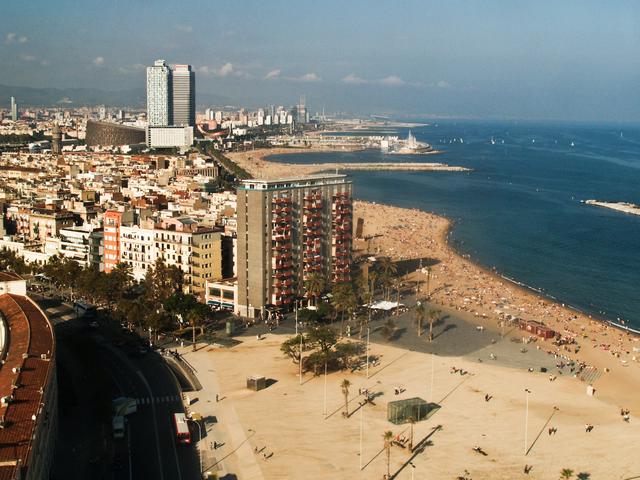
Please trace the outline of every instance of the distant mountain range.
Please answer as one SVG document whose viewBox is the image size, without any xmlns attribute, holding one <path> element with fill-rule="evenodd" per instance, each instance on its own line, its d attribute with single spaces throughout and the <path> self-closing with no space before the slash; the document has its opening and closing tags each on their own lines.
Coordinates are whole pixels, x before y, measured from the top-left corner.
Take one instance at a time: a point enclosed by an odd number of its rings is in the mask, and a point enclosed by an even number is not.
<svg viewBox="0 0 640 480">
<path fill-rule="evenodd" d="M 11 95 L 15 97 L 20 108 L 28 106 L 37 107 L 71 107 L 105 105 L 111 107 L 121 107 L 144 108 L 146 103 L 146 94 L 144 89 L 135 89 L 116 91 L 86 88 L 68 88 L 64 89 L 52 88 L 38 88 L 0 85 L 0 107 L 9 108 Z M 231 99 L 218 95 L 196 92 L 198 105 L 223 105 L 231 103 Z"/>
</svg>

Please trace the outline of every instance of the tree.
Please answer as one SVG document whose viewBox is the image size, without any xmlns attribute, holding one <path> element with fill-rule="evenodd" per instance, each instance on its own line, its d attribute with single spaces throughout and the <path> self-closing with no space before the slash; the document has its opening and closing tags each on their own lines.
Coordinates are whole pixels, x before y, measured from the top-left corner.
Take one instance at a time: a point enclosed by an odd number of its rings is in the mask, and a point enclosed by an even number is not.
<svg viewBox="0 0 640 480">
<path fill-rule="evenodd" d="M 565 468 L 561 470 L 560 477 L 562 479 L 568 480 L 569 479 L 573 476 L 573 470 L 568 468 Z"/>
<path fill-rule="evenodd" d="M 200 325 L 202 321 L 202 318 L 200 314 L 197 309 L 192 309 L 188 311 L 186 319 L 191 326 L 192 330 L 192 350 L 195 351 L 196 349 L 196 335 L 195 331 L 196 327 Z"/>
<path fill-rule="evenodd" d="M 282 343 L 280 348 L 283 353 L 292 359 L 294 363 L 299 363 L 301 360 L 301 356 L 302 352 L 300 348 L 301 343 L 303 347 L 302 349 L 303 351 L 307 341 L 304 335 L 298 334 L 286 340 Z"/>
<path fill-rule="evenodd" d="M 384 449 L 386 450 L 387 462 L 387 478 L 391 477 L 390 476 L 390 454 L 393 436 L 393 435 L 392 431 L 385 431 L 383 435 L 384 445 Z"/>
<path fill-rule="evenodd" d="M 350 381 L 346 379 L 344 379 L 341 384 L 341 389 L 345 399 L 345 416 L 349 416 L 348 406 L 349 396 L 349 389 L 351 385 Z"/>
<path fill-rule="evenodd" d="M 341 313 L 341 335 L 344 328 L 344 316 L 345 312 L 349 312 L 350 316 L 357 307 L 357 299 L 351 283 L 344 282 L 334 284 L 332 291 L 332 303 L 336 311 Z"/>
<path fill-rule="evenodd" d="M 385 299 L 388 299 L 389 289 L 391 285 L 392 279 L 397 273 L 397 265 L 392 261 L 390 257 L 380 257 L 378 267 L 380 274 L 380 278 L 382 282 L 385 289 Z"/>
<path fill-rule="evenodd" d="M 381 329 L 381 330 L 382 335 L 388 340 L 392 340 L 391 339 L 395 333 L 396 327 L 395 323 L 391 317 L 389 317 L 383 325 Z"/>
<path fill-rule="evenodd" d="M 418 301 L 414 308 L 414 314 L 418 329 L 417 331 L 418 336 L 422 336 L 422 323 L 426 317 L 426 309 L 422 301 Z"/>
<path fill-rule="evenodd" d="M 309 330 L 307 337 L 307 341 L 312 348 L 318 348 L 322 354 L 327 355 L 337 343 L 337 334 L 332 328 L 324 326 L 319 326 Z"/>
<path fill-rule="evenodd" d="M 132 267 L 123 263 L 118 263 L 104 278 L 105 285 L 101 287 L 105 289 L 104 291 L 105 299 L 109 307 L 117 304 L 120 299 L 122 299 L 125 293 L 131 286 L 133 282 Z"/>
<path fill-rule="evenodd" d="M 358 343 L 346 342 L 344 343 L 340 343 L 335 346 L 335 350 L 336 356 L 341 361 L 344 368 L 349 369 L 351 365 L 351 359 L 356 356 L 361 352 L 362 348 L 362 344 Z"/>
<path fill-rule="evenodd" d="M 403 280 L 399 277 L 394 277 L 392 280 L 392 284 L 394 289 L 396 290 L 397 298 L 396 302 L 397 302 L 399 308 L 400 298 L 400 291 L 403 285 Z M 395 315 L 399 315 L 400 311 L 397 307 L 396 310 Z"/>
<path fill-rule="evenodd" d="M 167 266 L 164 262 L 162 258 L 158 258 L 154 264 L 149 270 L 145 278 L 145 290 L 149 301 L 155 308 L 159 308 L 163 304 L 174 294 L 182 291 L 184 276 L 183 272 L 175 266 Z"/>
<path fill-rule="evenodd" d="M 324 292 L 325 288 L 325 279 L 320 273 L 314 272 L 307 276 L 307 277 L 304 281 L 304 287 L 308 298 L 314 300 L 314 306 L 316 302 L 318 297 Z"/>
<path fill-rule="evenodd" d="M 441 311 L 437 309 L 429 309 L 428 313 L 429 323 L 429 341 L 431 342 L 433 339 L 433 324 L 438 321 L 441 313 Z"/>
</svg>

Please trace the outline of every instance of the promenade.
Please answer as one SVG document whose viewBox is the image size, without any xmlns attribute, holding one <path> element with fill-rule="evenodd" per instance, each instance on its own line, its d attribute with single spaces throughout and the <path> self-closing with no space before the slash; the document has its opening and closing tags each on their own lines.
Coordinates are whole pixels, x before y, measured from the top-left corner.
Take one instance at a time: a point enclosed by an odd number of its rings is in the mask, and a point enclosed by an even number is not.
<svg viewBox="0 0 640 480">
<path fill-rule="evenodd" d="M 633 439 L 640 435 L 640 423 L 634 415 L 627 424 L 616 406 L 586 394 L 586 383 L 556 371 L 539 373 L 539 366 L 554 367 L 554 359 L 535 347 L 523 355 L 509 334 L 501 340 L 499 330 L 476 330 L 477 323 L 452 315 L 448 322 L 433 330 L 437 338 L 429 345 L 426 335 L 418 338 L 408 313 L 396 319 L 401 335 L 390 342 L 371 334 L 370 354 L 376 365 L 370 364 L 368 379 L 365 366 L 352 372 L 331 372 L 326 379 L 326 405 L 324 376 L 304 375 L 301 383 L 296 366 L 279 351 L 280 344 L 292 332 L 292 325 L 284 325 L 256 340 L 257 326 L 239 338 L 242 343 L 232 348 L 204 347 L 193 353 L 188 347 L 180 351 L 195 368 L 204 389 L 192 395 L 198 399 L 190 409 L 216 421 L 209 429 L 210 440 L 224 444 L 213 452 L 208 440 L 200 447 L 220 465 L 219 475 L 234 474 L 238 479 L 305 478 L 381 478 L 387 471 L 382 435 L 387 429 L 405 439 L 409 434 L 408 425 L 394 425 L 386 420 L 388 402 L 417 396 L 441 406 L 429 419 L 415 424 L 414 445 L 424 438 L 425 449 L 412 455 L 398 445 L 391 448 L 390 469 L 393 478 L 411 478 L 410 460 L 415 466 L 415 478 L 451 479 L 468 471 L 473 479 L 555 478 L 563 467 L 591 474 L 592 478 L 627 478 L 640 472 Z M 264 375 L 272 384 L 258 393 L 245 388 L 247 376 Z M 349 397 L 349 418 L 343 418 L 344 400 L 340 385 L 345 378 L 351 382 Z M 359 406 L 364 388 L 375 395 L 374 405 Z M 526 389 L 530 390 L 527 423 L 527 456 L 525 452 Z M 610 464 L 598 464 L 592 460 L 606 450 Z M 523 474 L 524 465 L 534 465 L 528 477 Z M 436 348 L 442 350 L 437 356 L 425 352 Z M 480 447 L 488 456 L 475 453 L 473 447 Z M 360 431 L 362 430 L 362 463 L 360 456 Z M 591 432 L 584 431 L 587 424 L 595 426 Z M 375 330 L 383 320 L 372 323 Z"/>
</svg>

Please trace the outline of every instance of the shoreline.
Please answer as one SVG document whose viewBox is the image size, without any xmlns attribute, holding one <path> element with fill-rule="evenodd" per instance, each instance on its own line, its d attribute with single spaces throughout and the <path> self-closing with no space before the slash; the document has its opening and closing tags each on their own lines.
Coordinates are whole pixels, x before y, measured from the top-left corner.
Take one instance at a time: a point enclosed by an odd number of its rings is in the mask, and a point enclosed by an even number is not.
<svg viewBox="0 0 640 480">
<path fill-rule="evenodd" d="M 458 251 L 448 241 L 453 221 L 445 217 L 420 210 L 355 200 L 354 205 L 354 218 L 364 217 L 364 235 L 382 234 L 374 240 L 377 245 L 370 254 L 390 256 L 394 261 L 422 258 L 434 259 L 430 275 L 431 302 L 439 306 L 467 315 L 481 325 L 498 330 L 502 325 L 514 327 L 509 318 L 539 321 L 552 328 L 562 337 L 575 340 L 573 345 L 558 345 L 536 338 L 536 348 L 542 348 L 559 359 L 569 358 L 597 369 L 600 375 L 593 383 L 601 391 L 598 395 L 608 403 L 621 408 L 627 405 L 635 411 L 640 410 L 640 398 L 630 399 L 628 392 L 640 389 L 640 336 L 631 331 L 624 330 L 604 319 L 587 314 L 518 282 L 504 277 Z M 426 285 L 427 275 L 420 272 L 409 272 L 403 278 Z M 366 255 L 366 242 L 359 240 L 353 245 L 361 247 L 362 254 Z M 522 338 L 529 336 L 529 332 L 521 331 Z"/>
<path fill-rule="evenodd" d="M 364 220 L 363 238 L 371 235 L 376 246 L 369 254 L 388 256 L 395 261 L 425 258 L 434 260 L 429 277 L 432 302 L 462 313 L 484 325 L 499 328 L 513 318 L 541 321 L 573 344 L 554 345 L 538 338 L 536 348 L 543 348 L 558 359 L 568 358 L 597 369 L 601 373 L 597 381 L 600 396 L 608 403 L 640 412 L 640 398 L 629 399 L 628 391 L 640 390 L 640 336 L 612 325 L 606 320 L 580 311 L 513 279 L 505 278 L 495 271 L 471 259 L 469 255 L 458 251 L 448 240 L 454 223 L 451 219 L 422 210 L 354 200 L 354 219 L 361 216 Z M 303 153 L 315 150 L 305 149 L 268 149 L 234 154 L 231 159 L 254 175 L 259 172 L 271 176 L 290 176 L 294 168 L 296 174 L 309 174 L 308 165 L 269 162 L 264 157 L 281 153 Z M 414 272 L 406 274 L 405 279 L 419 278 L 424 286 L 427 274 Z M 367 242 L 355 240 L 354 246 L 366 251 Z M 523 338 L 530 335 L 523 331 Z"/>
</svg>

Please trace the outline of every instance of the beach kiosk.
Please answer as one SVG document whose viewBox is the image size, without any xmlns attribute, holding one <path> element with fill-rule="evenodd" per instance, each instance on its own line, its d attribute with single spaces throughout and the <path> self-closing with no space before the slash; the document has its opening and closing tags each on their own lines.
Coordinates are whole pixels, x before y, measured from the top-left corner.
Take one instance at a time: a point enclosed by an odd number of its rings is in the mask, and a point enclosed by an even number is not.
<svg viewBox="0 0 640 480">
<path fill-rule="evenodd" d="M 251 390 L 258 391 L 266 388 L 266 379 L 264 376 L 254 375 L 247 378 L 247 388 Z"/>
<path fill-rule="evenodd" d="M 388 412 L 387 417 L 388 421 L 397 425 L 409 422 L 410 417 L 416 422 L 428 418 L 430 411 L 439 408 L 439 406 L 435 404 L 430 404 L 423 399 L 418 397 L 412 398 L 393 401 L 388 403 Z"/>
</svg>

